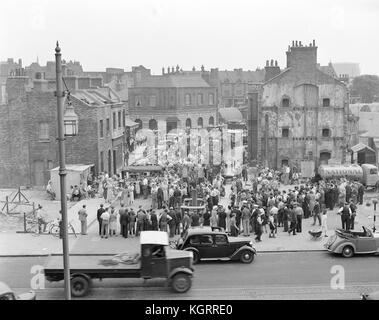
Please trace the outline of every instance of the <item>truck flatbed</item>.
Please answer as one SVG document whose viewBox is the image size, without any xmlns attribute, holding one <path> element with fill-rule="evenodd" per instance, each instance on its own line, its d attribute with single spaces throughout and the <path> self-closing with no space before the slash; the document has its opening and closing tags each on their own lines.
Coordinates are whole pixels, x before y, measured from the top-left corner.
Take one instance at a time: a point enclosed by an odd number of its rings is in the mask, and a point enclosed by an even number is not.
<svg viewBox="0 0 379 320">
<path fill-rule="evenodd" d="M 70 274 L 85 274 L 93 278 L 122 277 L 140 277 L 141 273 L 141 262 L 133 264 L 128 264 L 120 262 L 118 263 L 112 263 L 112 256 L 70 256 L 69 264 L 70 266 Z M 49 259 L 44 269 L 45 275 L 49 278 L 58 280 L 62 278 L 63 274 L 63 257 L 59 256 L 54 256 Z"/>
</svg>

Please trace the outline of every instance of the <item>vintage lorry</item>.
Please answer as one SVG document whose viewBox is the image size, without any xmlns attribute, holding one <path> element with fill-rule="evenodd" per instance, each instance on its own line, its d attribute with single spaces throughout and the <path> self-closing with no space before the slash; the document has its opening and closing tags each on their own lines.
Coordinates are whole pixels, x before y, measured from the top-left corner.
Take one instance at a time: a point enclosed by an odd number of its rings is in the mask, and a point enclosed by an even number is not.
<svg viewBox="0 0 379 320">
<path fill-rule="evenodd" d="M 344 165 L 320 165 L 318 172 L 321 177 L 326 180 L 328 179 L 341 178 L 348 178 L 356 180 L 361 182 L 365 187 L 370 188 L 376 188 L 376 190 L 379 190 L 379 178 L 378 169 L 375 165 L 369 164 L 364 164 L 360 165 L 356 164 L 348 164 Z"/>
<path fill-rule="evenodd" d="M 144 279 L 161 278 L 167 279 L 168 284 L 175 292 L 182 293 L 188 291 L 191 287 L 193 272 L 193 256 L 192 252 L 172 249 L 169 245 L 168 235 L 166 232 L 154 231 L 142 231 L 140 237 L 140 253 L 135 254 L 132 259 L 124 260 L 122 255 L 117 255 L 112 259 L 108 256 L 70 256 L 70 263 L 71 292 L 74 297 L 83 297 L 88 293 L 91 285 L 91 279 L 120 278 L 140 278 Z M 62 257 L 55 256 L 49 259 L 44 269 L 45 276 L 48 281 L 60 281 L 64 279 L 63 261 Z"/>
</svg>

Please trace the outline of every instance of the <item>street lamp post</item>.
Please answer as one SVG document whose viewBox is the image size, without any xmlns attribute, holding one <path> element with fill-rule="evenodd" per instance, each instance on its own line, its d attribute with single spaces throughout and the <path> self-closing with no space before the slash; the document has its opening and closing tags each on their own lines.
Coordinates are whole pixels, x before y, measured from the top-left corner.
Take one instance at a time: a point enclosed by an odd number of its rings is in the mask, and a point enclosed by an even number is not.
<svg viewBox="0 0 379 320">
<path fill-rule="evenodd" d="M 58 41 L 55 49 L 56 71 L 56 86 L 58 125 L 58 132 L 59 152 L 59 169 L 60 181 L 61 203 L 61 207 L 62 223 L 61 223 L 63 243 L 63 253 L 64 275 L 65 297 L 67 300 L 71 300 L 70 280 L 69 257 L 68 237 L 67 226 L 67 210 L 66 187 L 65 147 L 65 137 L 64 108 L 63 101 L 65 94 L 63 90 L 62 70 L 61 55 Z"/>
</svg>

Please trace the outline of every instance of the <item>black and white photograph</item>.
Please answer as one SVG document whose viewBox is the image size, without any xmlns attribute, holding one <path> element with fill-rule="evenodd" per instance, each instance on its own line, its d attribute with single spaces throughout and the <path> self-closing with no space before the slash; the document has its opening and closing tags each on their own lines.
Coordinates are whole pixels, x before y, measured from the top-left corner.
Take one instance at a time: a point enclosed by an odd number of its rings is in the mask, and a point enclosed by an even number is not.
<svg viewBox="0 0 379 320">
<path fill-rule="evenodd" d="M 241 301 L 240 313 L 253 301 L 314 300 L 379 300 L 379 50 L 379 1 L 301 0 L 127 0 L 0 0 L 0 300 L 112 300 L 135 301 L 141 317 L 186 318 L 202 315 L 231 319 Z"/>
</svg>

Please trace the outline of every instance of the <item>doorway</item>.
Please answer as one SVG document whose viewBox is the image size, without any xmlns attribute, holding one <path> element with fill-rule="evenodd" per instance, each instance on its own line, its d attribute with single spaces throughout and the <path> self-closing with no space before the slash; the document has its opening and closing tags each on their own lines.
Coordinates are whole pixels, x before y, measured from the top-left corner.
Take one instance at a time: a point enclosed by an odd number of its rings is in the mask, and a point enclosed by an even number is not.
<svg viewBox="0 0 379 320">
<path fill-rule="evenodd" d="M 321 152 L 320 155 L 320 165 L 324 164 L 328 164 L 328 162 L 331 157 L 331 153 L 329 152 Z"/>
<path fill-rule="evenodd" d="M 37 160 L 33 163 L 34 181 L 34 186 L 43 186 L 45 181 L 44 176 L 44 162 L 41 160 Z"/>
</svg>

